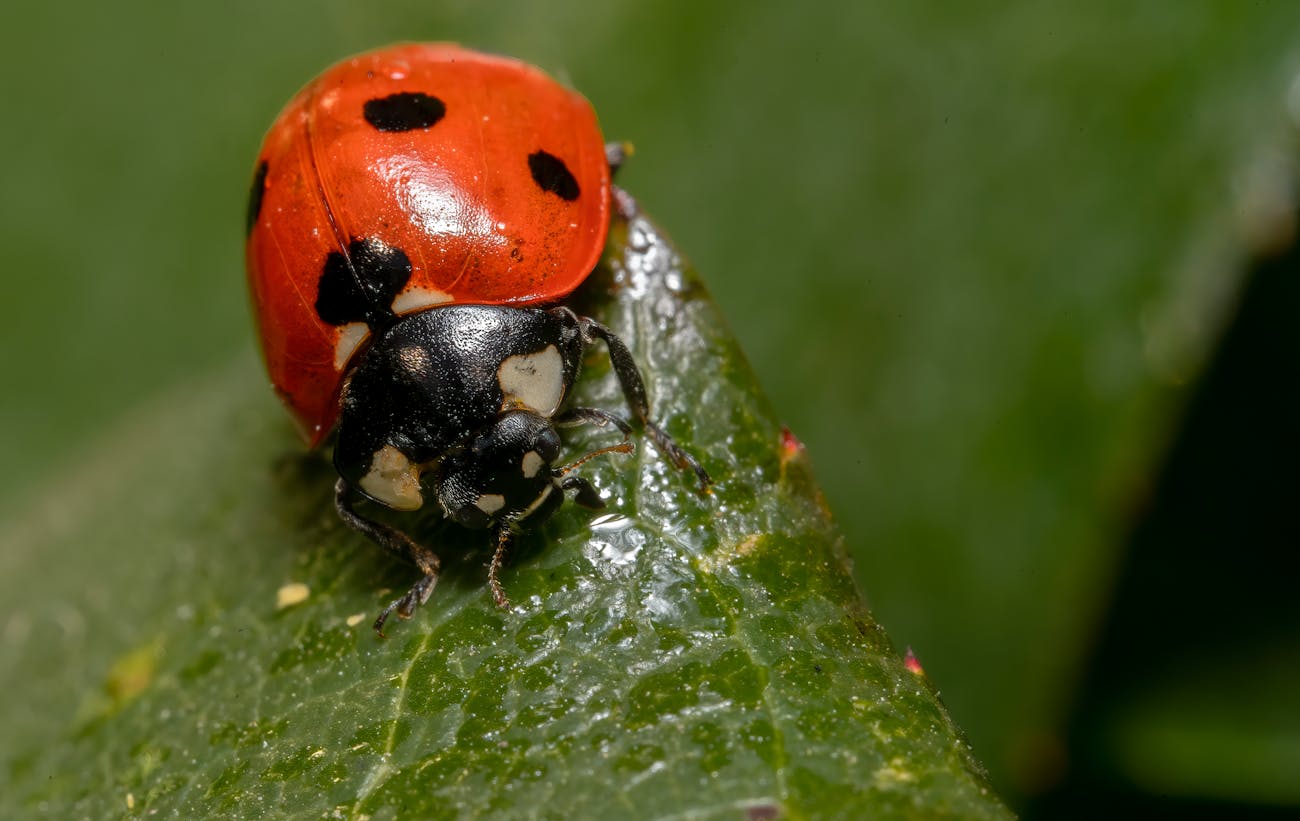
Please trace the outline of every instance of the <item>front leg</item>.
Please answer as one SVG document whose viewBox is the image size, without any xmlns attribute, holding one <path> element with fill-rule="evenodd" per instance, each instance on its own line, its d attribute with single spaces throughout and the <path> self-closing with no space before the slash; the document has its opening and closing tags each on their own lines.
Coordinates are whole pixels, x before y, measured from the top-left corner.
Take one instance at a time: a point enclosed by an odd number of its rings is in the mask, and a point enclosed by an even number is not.
<svg viewBox="0 0 1300 821">
<path fill-rule="evenodd" d="M 615 176 L 628 158 L 634 153 L 632 142 L 610 142 L 605 145 L 606 157 L 610 170 L 611 178 Z M 638 207 L 636 201 L 626 190 L 616 185 L 611 185 L 611 196 L 616 213 L 625 220 L 631 220 L 638 212 Z"/>
<path fill-rule="evenodd" d="M 390 615 L 395 611 L 400 618 L 408 619 L 416 609 L 428 601 L 437 582 L 441 565 L 439 557 L 430 549 L 419 544 L 402 531 L 363 516 L 356 512 L 349 498 L 351 487 L 345 480 L 341 478 L 336 482 L 335 495 L 335 506 L 340 517 L 346 524 L 395 556 L 413 564 L 424 574 L 405 594 L 388 605 L 372 625 L 379 637 L 384 637 L 383 627 Z"/>
<path fill-rule="evenodd" d="M 612 141 L 605 144 L 606 159 L 612 176 L 616 175 L 626 161 L 634 152 L 633 144 L 628 141 Z"/>
<path fill-rule="evenodd" d="M 556 416 L 553 421 L 556 427 L 569 427 L 586 424 L 594 424 L 602 426 L 613 425 L 623 434 L 623 439 L 620 443 L 591 451 L 572 462 L 554 470 L 553 476 L 564 476 L 589 461 L 599 456 L 612 453 L 630 454 L 635 452 L 635 446 L 631 439 L 632 429 L 628 423 L 615 415 L 597 408 L 578 407 L 569 409 Z M 582 498 L 590 498 L 588 493 Z"/>
<path fill-rule="evenodd" d="M 679 469 L 690 469 L 696 474 L 701 493 L 709 493 L 712 482 L 710 476 L 695 458 L 683 449 L 661 428 L 649 419 L 650 412 L 648 396 L 637 364 L 623 341 L 609 329 L 590 318 L 573 315 L 585 342 L 589 344 L 595 337 L 603 340 L 606 344 L 612 365 L 626 400 L 634 416 L 643 426 L 661 452 Z"/>
<path fill-rule="evenodd" d="M 496 605 L 502 609 L 509 609 L 509 602 L 499 578 L 500 571 L 503 565 L 506 552 L 513 539 L 513 533 L 510 522 L 502 522 L 496 526 L 496 547 L 489 566 L 488 581 Z"/>
</svg>

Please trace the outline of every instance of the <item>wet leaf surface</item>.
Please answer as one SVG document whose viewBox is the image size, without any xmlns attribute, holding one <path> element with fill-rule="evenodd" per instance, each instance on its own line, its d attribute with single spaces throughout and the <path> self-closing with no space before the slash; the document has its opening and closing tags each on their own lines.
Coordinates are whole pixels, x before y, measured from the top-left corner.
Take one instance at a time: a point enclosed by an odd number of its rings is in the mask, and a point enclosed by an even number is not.
<svg viewBox="0 0 1300 821">
<path fill-rule="evenodd" d="M 379 608 L 413 580 L 413 574 L 339 524 L 330 507 L 331 470 L 322 455 L 303 455 L 249 357 L 142 410 L 2 536 L 0 684 L 7 691 L 0 816 L 76 817 L 155 812 L 161 816 L 443 817 L 504 813 L 565 817 L 655 817 L 1004 816 L 971 752 L 918 665 L 905 664 L 865 608 L 801 446 L 780 428 L 701 284 L 653 225 L 640 217 L 614 228 L 608 258 L 577 304 L 624 336 L 646 371 L 657 420 L 702 460 L 717 482 L 706 497 L 650 447 L 585 466 L 609 506 L 599 515 L 571 506 L 522 540 L 503 579 L 514 606 L 498 610 L 486 589 L 484 538 L 419 519 L 412 530 L 443 553 L 445 574 L 428 606 L 379 641 L 368 626 Z M 576 403 L 621 409 L 614 377 L 599 350 L 588 357 Z M 568 439 L 574 454 L 604 442 L 593 432 Z"/>
</svg>

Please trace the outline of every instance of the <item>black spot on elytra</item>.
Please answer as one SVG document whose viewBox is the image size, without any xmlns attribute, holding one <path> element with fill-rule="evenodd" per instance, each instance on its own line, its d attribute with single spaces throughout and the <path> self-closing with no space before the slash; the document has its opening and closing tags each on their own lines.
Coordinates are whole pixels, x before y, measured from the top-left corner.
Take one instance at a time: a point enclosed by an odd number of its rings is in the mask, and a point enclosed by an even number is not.
<svg viewBox="0 0 1300 821">
<path fill-rule="evenodd" d="M 255 172 L 250 191 L 246 215 L 246 234 L 250 234 L 258 219 L 262 205 L 265 189 L 265 183 L 268 171 L 268 163 L 264 159 L 259 164 Z"/>
<path fill-rule="evenodd" d="M 322 320 L 333 325 L 342 325 L 352 322 L 365 322 L 376 332 L 392 323 L 396 318 L 392 309 L 392 302 L 408 281 L 412 270 L 410 260 L 404 252 L 377 239 L 354 239 L 349 246 L 348 255 L 335 251 L 328 255 L 319 280 L 316 310 Z"/>
<path fill-rule="evenodd" d="M 378 130 L 388 132 L 401 132 L 427 128 L 437 123 L 445 114 L 445 104 L 436 97 L 419 92 L 402 92 L 379 98 L 374 98 L 364 102 L 363 115 L 367 122 Z"/>
<path fill-rule="evenodd" d="M 528 162 L 532 177 L 542 190 L 553 193 L 567 201 L 575 201 L 580 193 L 578 182 L 562 160 L 545 151 L 538 151 L 529 155 Z"/>
</svg>

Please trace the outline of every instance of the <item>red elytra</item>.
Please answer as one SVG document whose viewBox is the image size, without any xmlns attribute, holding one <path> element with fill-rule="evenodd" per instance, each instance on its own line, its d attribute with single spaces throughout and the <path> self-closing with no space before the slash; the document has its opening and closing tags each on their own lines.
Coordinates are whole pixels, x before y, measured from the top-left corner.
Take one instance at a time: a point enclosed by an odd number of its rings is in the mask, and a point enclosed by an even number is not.
<svg viewBox="0 0 1300 821">
<path fill-rule="evenodd" d="M 390 305 L 394 314 L 404 315 L 448 303 L 529 305 L 556 301 L 569 294 L 592 272 L 603 250 L 610 220 L 610 172 L 597 119 L 587 100 L 532 66 L 511 59 L 478 53 L 452 44 L 405 44 L 358 55 L 328 69 L 293 98 L 269 130 L 261 150 L 249 208 L 248 275 L 266 364 L 274 385 L 313 447 L 327 436 L 337 420 L 339 391 L 353 355 L 364 346 L 369 330 L 362 322 L 331 324 L 318 313 L 322 275 L 331 256 L 344 261 L 359 289 L 363 287 L 349 256 L 357 241 L 377 241 L 402 252 L 410 262 L 410 276 Z"/>
</svg>

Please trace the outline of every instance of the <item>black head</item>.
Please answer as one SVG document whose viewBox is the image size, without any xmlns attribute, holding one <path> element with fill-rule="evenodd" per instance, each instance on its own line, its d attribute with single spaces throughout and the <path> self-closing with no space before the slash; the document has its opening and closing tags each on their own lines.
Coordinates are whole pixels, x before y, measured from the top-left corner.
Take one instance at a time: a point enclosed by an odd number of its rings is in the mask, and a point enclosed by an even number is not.
<svg viewBox="0 0 1300 821">
<path fill-rule="evenodd" d="M 465 527 L 482 528 L 501 521 L 516 522 L 527 519 L 544 520 L 561 504 L 564 495 L 551 467 L 560 452 L 560 438 L 551 421 L 528 410 L 504 413 L 462 448 L 453 449 L 437 464 L 435 482 L 436 496 L 447 516 Z"/>
</svg>

